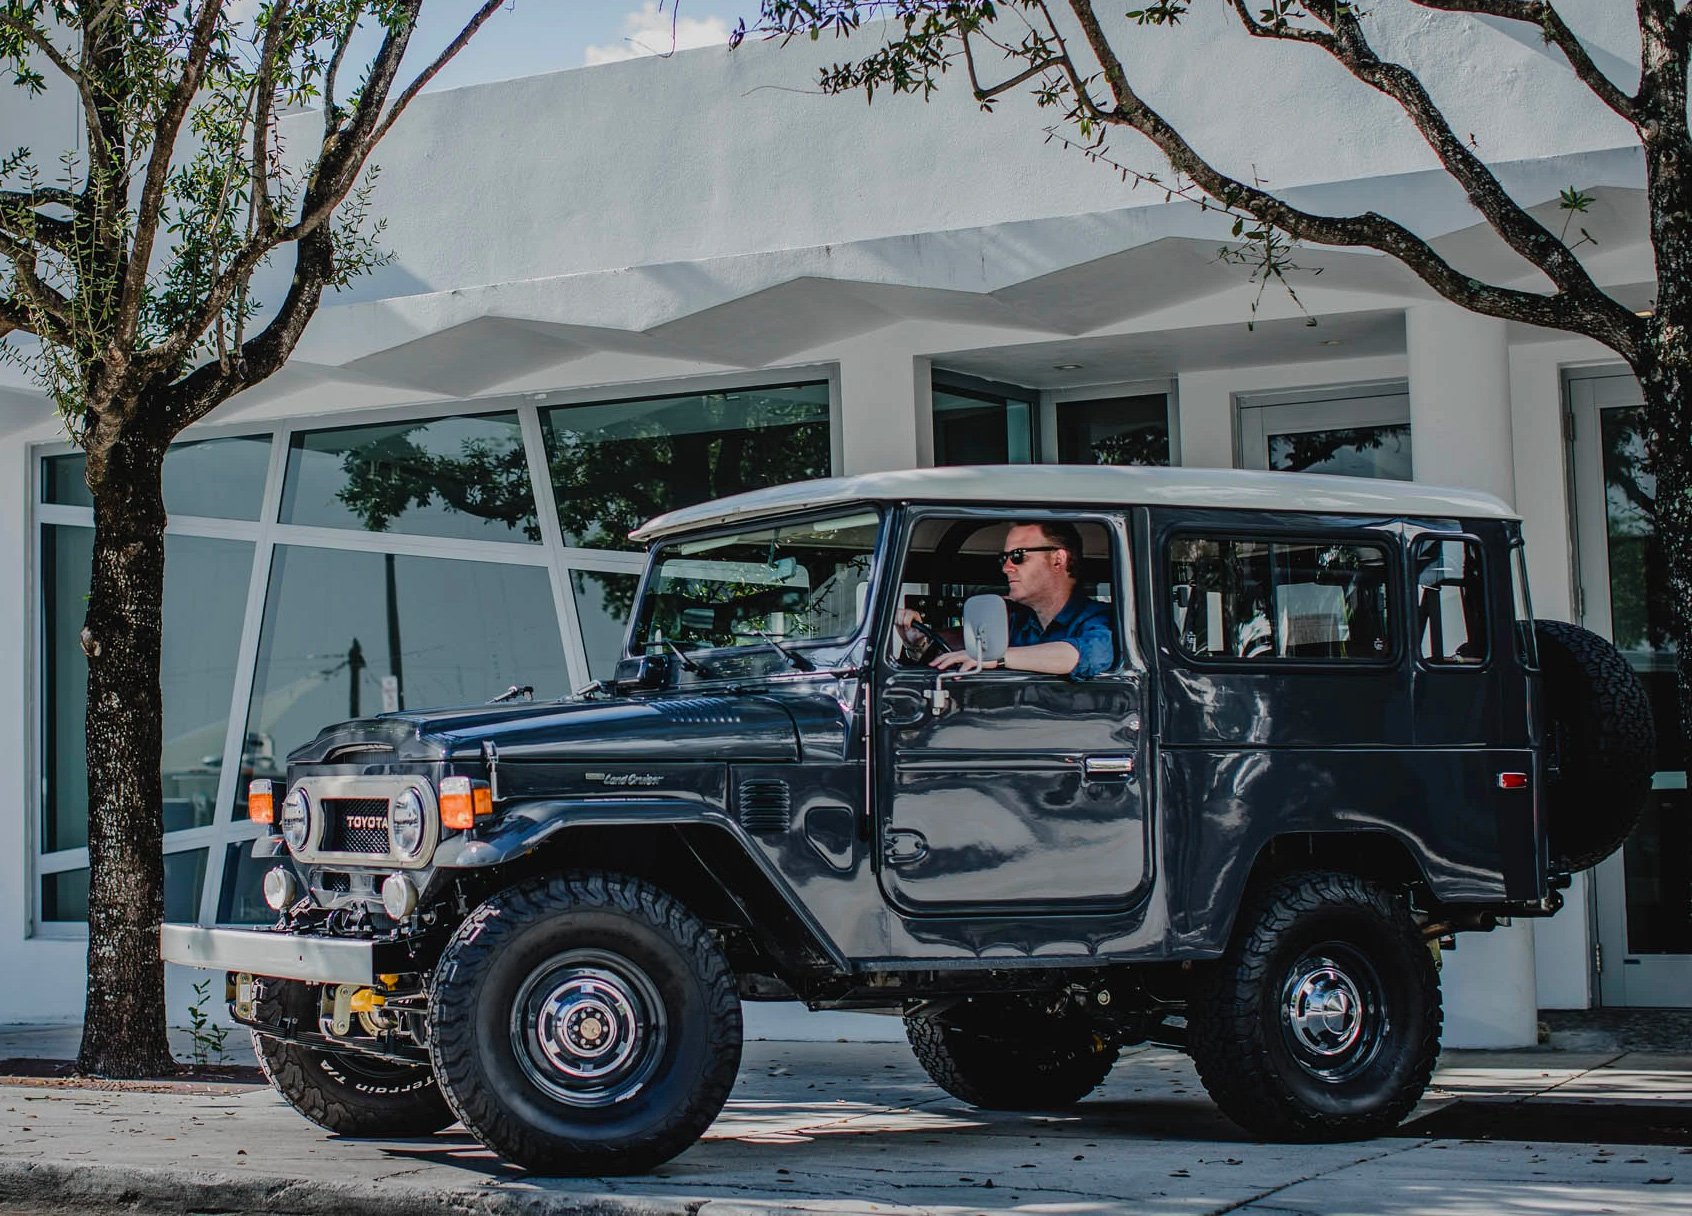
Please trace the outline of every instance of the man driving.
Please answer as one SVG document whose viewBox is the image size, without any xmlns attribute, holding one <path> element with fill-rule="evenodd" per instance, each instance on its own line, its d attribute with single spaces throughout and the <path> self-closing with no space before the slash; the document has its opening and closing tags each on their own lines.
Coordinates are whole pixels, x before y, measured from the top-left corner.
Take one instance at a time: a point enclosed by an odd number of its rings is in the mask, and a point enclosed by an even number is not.
<svg viewBox="0 0 1692 1216">
<path fill-rule="evenodd" d="M 1003 659 L 984 663 L 984 669 L 1002 668 L 1083 678 L 1108 669 L 1115 660 L 1110 608 L 1091 599 L 1077 586 L 1082 547 L 1079 529 L 1064 521 L 1014 524 L 1007 533 L 999 561 L 1009 585 L 1006 597 L 1010 602 L 1010 645 Z M 923 618 L 912 609 L 901 609 L 897 618 L 900 634 L 910 648 L 922 643 L 921 632 L 911 627 Z M 952 650 L 933 659 L 930 665 L 942 671 L 971 662 L 966 653 Z"/>
</svg>

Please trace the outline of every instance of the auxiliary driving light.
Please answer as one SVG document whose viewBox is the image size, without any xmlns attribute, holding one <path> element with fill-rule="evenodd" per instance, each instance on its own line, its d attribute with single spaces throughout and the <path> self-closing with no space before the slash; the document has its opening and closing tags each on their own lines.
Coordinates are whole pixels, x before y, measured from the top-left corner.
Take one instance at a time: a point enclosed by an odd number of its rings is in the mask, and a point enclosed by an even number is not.
<svg viewBox="0 0 1692 1216">
<path fill-rule="evenodd" d="M 265 902 L 271 909 L 279 912 L 292 905 L 299 898 L 299 885 L 293 873 L 285 867 L 276 867 L 266 873 L 263 880 L 263 895 Z"/>
<path fill-rule="evenodd" d="M 399 874 L 392 874 L 382 883 L 381 894 L 384 907 L 389 916 L 397 921 L 406 919 L 417 906 L 418 894 L 416 887 L 406 876 Z"/>
</svg>

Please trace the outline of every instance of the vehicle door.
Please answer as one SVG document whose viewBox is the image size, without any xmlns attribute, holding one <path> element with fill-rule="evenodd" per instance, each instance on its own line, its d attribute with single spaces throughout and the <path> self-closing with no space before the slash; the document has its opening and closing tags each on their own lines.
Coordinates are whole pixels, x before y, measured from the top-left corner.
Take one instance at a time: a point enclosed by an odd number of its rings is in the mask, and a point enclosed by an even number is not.
<svg viewBox="0 0 1692 1216">
<path fill-rule="evenodd" d="M 886 898 L 905 914 L 1117 910 L 1134 904 L 1147 879 L 1147 783 L 1143 768 L 1145 669 L 1132 638 L 1131 580 L 1124 522 L 1121 516 L 1062 514 L 1081 529 L 1086 550 L 1080 584 L 1089 595 L 1112 605 L 1117 658 L 1109 670 L 1082 678 L 1000 670 L 943 676 L 927 665 L 902 665 L 892 619 L 899 605 L 916 608 L 955 647 L 962 639 L 952 629 L 967 595 L 1007 590 L 997 555 L 1009 525 L 1039 521 L 1042 513 L 953 510 L 909 513 L 881 627 L 873 695 L 871 778 L 878 824 L 880 881 Z"/>
</svg>

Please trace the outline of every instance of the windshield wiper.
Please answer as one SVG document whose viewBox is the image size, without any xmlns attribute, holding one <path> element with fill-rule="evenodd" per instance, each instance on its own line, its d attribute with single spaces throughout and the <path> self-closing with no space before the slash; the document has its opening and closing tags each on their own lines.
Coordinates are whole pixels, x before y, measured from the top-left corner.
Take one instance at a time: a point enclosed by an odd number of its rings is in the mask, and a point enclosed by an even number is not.
<svg viewBox="0 0 1692 1216">
<path fill-rule="evenodd" d="M 707 678 L 713 678 L 712 674 L 708 668 L 693 659 L 670 639 L 661 639 L 654 643 L 664 646 L 677 658 L 683 670 Z"/>
<path fill-rule="evenodd" d="M 533 686 L 513 684 L 504 692 L 489 700 L 486 704 L 498 704 L 521 700 L 526 701 L 533 701 L 534 690 Z"/>
<path fill-rule="evenodd" d="M 816 670 L 815 664 L 800 653 L 789 650 L 771 635 L 756 626 L 749 626 L 754 633 L 775 650 L 793 669 L 804 672 L 811 672 Z"/>
</svg>

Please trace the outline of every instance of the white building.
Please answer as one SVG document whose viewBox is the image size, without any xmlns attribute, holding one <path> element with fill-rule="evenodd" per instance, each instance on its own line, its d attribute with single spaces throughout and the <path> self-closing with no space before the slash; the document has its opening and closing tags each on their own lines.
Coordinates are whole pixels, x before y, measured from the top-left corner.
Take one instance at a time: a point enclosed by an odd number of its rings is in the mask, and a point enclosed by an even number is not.
<svg viewBox="0 0 1692 1216">
<path fill-rule="evenodd" d="M 555 695 L 605 670 L 639 557 L 611 540 L 645 511 L 775 478 L 982 461 L 1087 461 L 1123 448 L 1193 466 L 1315 467 L 1480 487 L 1513 502 L 1526 520 L 1536 612 L 1614 633 L 1656 682 L 1670 679 L 1649 597 L 1648 521 L 1621 482 L 1639 455 L 1627 426 L 1638 393 L 1613 354 L 1592 342 L 1461 313 L 1384 256 L 1300 250 L 1299 306 L 1216 256 L 1227 232 L 1210 216 L 1043 141 L 1051 115 L 1016 99 L 983 116 L 958 86 L 932 100 L 827 98 L 810 91 L 817 64 L 859 48 L 825 42 L 683 53 L 422 96 L 382 149 L 378 205 L 396 261 L 322 309 L 289 367 L 194 430 L 169 460 L 165 758 L 168 916 L 212 923 L 255 917 L 241 788 L 326 723 L 353 709 L 480 698 L 521 682 Z M 92 522 L 76 458 L 40 395 L 10 374 L 0 393 L 0 688 L 0 971 L 0 1022 L 76 1018 L 82 1008 L 85 878 L 79 631 Z M 1182 30 L 1136 35 L 1146 87 L 1224 168 L 1265 179 L 1312 209 L 1390 209 L 1479 277 L 1538 285 L 1451 187 L 1400 113 L 1306 48 L 1263 46 L 1233 32 L 1218 6 L 1200 6 Z M 1381 4 L 1388 52 L 1406 57 L 1519 198 L 1559 229 L 1558 189 L 1575 186 L 1594 196 L 1583 257 L 1603 283 L 1643 308 L 1653 297 L 1636 142 L 1533 31 Z M 1626 852 L 1576 884 L 1557 919 L 1466 938 L 1446 963 L 1449 1045 L 1531 1043 L 1535 1008 L 1692 1001 L 1685 774 L 1661 772 L 1657 803 Z M 1622 6 L 1590 0 L 1572 8 L 1599 64 L 1628 86 L 1638 49 Z M 1150 152 L 1118 140 L 1117 158 L 1155 169 Z M 398 466 L 410 480 L 398 490 L 368 472 Z"/>
</svg>

